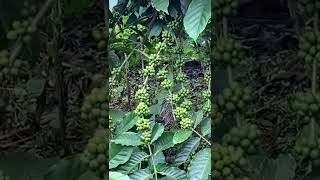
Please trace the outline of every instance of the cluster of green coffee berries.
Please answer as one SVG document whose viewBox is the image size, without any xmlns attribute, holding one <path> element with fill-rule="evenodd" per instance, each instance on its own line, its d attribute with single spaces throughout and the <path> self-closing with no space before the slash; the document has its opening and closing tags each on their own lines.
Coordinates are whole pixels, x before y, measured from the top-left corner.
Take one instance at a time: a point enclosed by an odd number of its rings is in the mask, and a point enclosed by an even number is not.
<svg viewBox="0 0 320 180">
<path fill-rule="evenodd" d="M 210 90 L 206 90 L 201 93 L 203 94 L 201 94 L 203 99 L 206 100 L 210 100 L 211 96 L 211 91 Z"/>
<path fill-rule="evenodd" d="M 223 140 L 223 144 L 227 145 L 228 146 L 238 147 L 242 148 L 244 152 L 251 155 L 257 152 L 259 143 L 259 139 L 258 139 L 260 132 L 256 125 L 252 124 L 247 124 L 240 127 L 232 127 L 228 133 L 224 135 Z"/>
<path fill-rule="evenodd" d="M 28 43 L 31 41 L 32 35 L 36 30 L 36 28 L 32 27 L 31 22 L 33 21 L 30 19 L 26 20 L 20 21 L 14 21 L 12 25 L 13 30 L 8 31 L 7 35 L 7 39 L 10 40 L 14 41 L 19 40 L 17 39 L 24 41 L 22 42 Z"/>
<path fill-rule="evenodd" d="M 230 65 L 231 66 L 235 66 L 243 63 L 244 61 L 245 63 L 245 54 L 243 50 L 242 51 L 242 46 L 241 42 L 231 38 L 222 38 L 218 40 L 215 48 L 213 54 L 214 52 L 213 59 L 214 57 L 214 62 L 226 66 Z"/>
<path fill-rule="evenodd" d="M 239 5 L 239 0 L 217 0 L 212 3 L 213 9 L 214 14 L 213 15 L 215 20 L 216 20 L 220 21 L 223 17 L 227 17 L 234 16 L 237 14 L 237 10 Z"/>
<path fill-rule="evenodd" d="M 237 83 L 233 83 L 229 88 L 225 88 L 222 93 L 217 96 L 216 99 L 217 105 L 219 110 L 223 113 L 228 114 L 241 113 L 246 111 L 248 107 L 249 102 L 251 101 L 252 97 L 251 91 L 249 87 L 242 87 Z"/>
<path fill-rule="evenodd" d="M 165 49 L 167 46 L 165 42 L 158 42 L 155 47 L 155 48 L 157 51 L 161 51 L 165 50 Z"/>
<path fill-rule="evenodd" d="M 301 35 L 301 36 L 299 39 L 299 48 L 298 55 L 299 59 L 304 60 L 305 63 L 308 64 L 312 64 L 314 60 L 315 61 L 320 62 L 320 51 L 319 53 L 320 47 L 320 33 L 318 32 L 314 32 L 310 31 Z"/>
<path fill-rule="evenodd" d="M 170 31 L 166 30 L 164 30 L 163 32 L 162 30 L 162 35 L 161 36 L 163 40 L 163 41 L 170 42 L 174 41 Z"/>
<path fill-rule="evenodd" d="M 107 44 L 107 32 L 103 31 L 105 30 L 100 29 L 96 29 L 92 31 L 92 35 L 94 39 L 97 43 L 98 50 L 99 49 L 101 50 L 106 48 Z"/>
<path fill-rule="evenodd" d="M 303 123 L 307 123 L 311 121 L 311 119 L 312 119 L 316 120 L 320 118 L 320 111 L 319 113 L 320 107 L 320 94 L 315 94 L 308 92 L 299 92 L 301 93 L 297 93 L 291 97 L 289 104 L 292 112 L 298 119 L 300 121 Z"/>
<path fill-rule="evenodd" d="M 184 108 L 188 111 L 191 110 L 192 106 L 192 102 L 190 100 L 186 99 L 184 99 L 184 100 L 181 104 L 180 106 L 183 108 Z"/>
<path fill-rule="evenodd" d="M 151 140 L 151 131 L 146 131 L 142 132 L 142 139 L 144 143 L 144 145 L 148 144 Z"/>
<path fill-rule="evenodd" d="M 296 158 L 303 159 L 307 159 L 311 161 L 314 166 L 319 166 L 320 164 L 320 138 L 311 138 L 299 137 L 296 142 L 294 146 L 294 153 L 296 156 Z"/>
<path fill-rule="evenodd" d="M 190 118 L 188 117 L 184 117 L 186 118 L 182 118 L 180 122 L 179 121 L 181 128 L 185 128 L 184 129 L 192 127 L 193 123 L 193 120 Z"/>
<path fill-rule="evenodd" d="M 189 89 L 185 88 L 181 88 L 178 93 L 178 95 L 180 98 L 184 98 L 188 97 L 190 92 L 189 93 Z"/>
<path fill-rule="evenodd" d="M 164 67 L 163 69 L 159 70 L 157 74 L 157 78 L 161 80 L 166 79 L 169 73 L 168 70 L 167 71 Z"/>
<path fill-rule="evenodd" d="M 161 63 L 161 59 L 159 55 L 157 54 L 152 54 L 148 56 L 150 57 L 146 60 L 151 64 L 158 65 Z"/>
<path fill-rule="evenodd" d="M 209 100 L 203 104 L 202 110 L 204 114 L 209 115 L 211 111 L 211 101 Z"/>
<path fill-rule="evenodd" d="M 297 0 L 297 7 L 298 11 L 301 15 L 310 17 L 315 15 L 317 12 L 319 15 L 320 9 L 320 1 L 318 0 Z"/>
<path fill-rule="evenodd" d="M 134 112 L 139 116 L 141 117 L 148 116 L 150 114 L 150 110 L 148 105 L 144 102 L 140 102 L 136 108 Z"/>
<path fill-rule="evenodd" d="M 151 76 L 155 75 L 156 71 L 155 73 L 155 68 L 153 64 L 149 65 L 147 65 L 142 71 L 144 76 Z"/>
<path fill-rule="evenodd" d="M 112 117 L 109 116 L 109 129 L 111 133 L 111 134 L 115 131 L 116 127 L 116 123 L 113 121 Z"/>
<path fill-rule="evenodd" d="M 167 27 L 172 30 L 175 30 L 179 25 L 179 20 L 175 19 L 176 20 L 170 21 L 167 25 Z"/>
<path fill-rule="evenodd" d="M 176 107 L 176 109 L 174 111 L 176 118 L 181 119 L 185 118 L 188 114 L 188 112 L 186 108 L 180 107 Z"/>
<path fill-rule="evenodd" d="M 183 73 L 182 72 L 178 74 L 175 78 L 178 83 L 181 83 L 186 81 L 187 80 L 187 76 Z"/>
<path fill-rule="evenodd" d="M 1 169 L 0 171 L 0 180 L 10 180 L 11 178 L 5 174 Z"/>
<path fill-rule="evenodd" d="M 150 129 L 150 120 L 149 119 L 141 118 L 137 121 L 136 125 L 138 130 Z"/>
<path fill-rule="evenodd" d="M 146 87 L 141 87 L 136 91 L 135 96 L 135 100 L 139 102 L 144 102 L 148 104 L 149 102 L 150 94 L 149 96 L 148 89 L 150 88 Z"/>
<path fill-rule="evenodd" d="M 106 88 L 94 88 L 89 95 L 85 97 L 83 104 L 81 108 L 81 118 L 88 121 L 88 122 L 92 123 L 93 126 L 100 126 L 105 127 L 108 116 L 107 108 L 108 106 L 108 100 L 107 102 L 108 97 L 107 93 L 105 89 Z"/>
<path fill-rule="evenodd" d="M 166 79 L 162 81 L 160 85 L 161 87 L 162 88 L 166 90 L 168 90 L 173 86 L 173 82 L 171 80 L 167 79 Z"/>
<path fill-rule="evenodd" d="M 244 156 L 244 151 L 240 148 L 236 148 L 232 146 L 226 146 L 219 144 L 213 144 L 213 151 L 212 155 L 213 163 L 213 178 L 215 179 L 224 180 L 235 179 L 250 180 L 249 178 L 244 175 L 244 173 L 243 169 L 246 169 L 248 164 L 247 160 Z"/>
<path fill-rule="evenodd" d="M 107 165 L 108 161 L 107 159 L 108 155 L 107 148 L 107 139 L 106 141 L 107 134 L 107 130 L 105 129 L 97 129 L 93 137 L 89 141 L 84 151 L 81 155 L 80 159 L 84 164 L 86 166 L 92 171 L 95 172 L 98 177 L 103 178 L 107 171 Z"/>
<path fill-rule="evenodd" d="M 2 79 L 8 77 L 12 77 L 23 76 L 27 74 L 28 73 L 29 65 L 27 62 L 17 59 L 15 60 L 11 63 L 9 61 L 9 53 L 7 50 L 3 50 L 1 51 L 0 52 L 0 79 Z"/>
</svg>

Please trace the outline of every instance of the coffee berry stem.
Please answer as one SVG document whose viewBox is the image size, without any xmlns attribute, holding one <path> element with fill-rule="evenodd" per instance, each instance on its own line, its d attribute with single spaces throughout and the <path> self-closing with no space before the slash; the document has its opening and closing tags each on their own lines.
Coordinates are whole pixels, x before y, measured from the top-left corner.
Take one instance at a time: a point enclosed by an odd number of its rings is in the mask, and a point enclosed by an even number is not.
<svg viewBox="0 0 320 180">
<path fill-rule="evenodd" d="M 157 170 L 155 166 L 154 159 L 152 153 L 153 155 L 150 145 L 150 143 L 148 143 L 148 147 L 151 158 L 153 165 L 154 172 L 155 178 L 157 180 Z"/>
<path fill-rule="evenodd" d="M 191 130 L 195 133 L 201 138 L 208 144 L 211 146 L 211 143 L 198 132 L 194 129 L 192 127 Z"/>
<path fill-rule="evenodd" d="M 174 121 L 175 123 L 176 121 L 176 119 L 175 114 L 173 108 L 174 104 L 172 98 L 173 95 L 170 89 L 169 91 L 170 101 L 172 109 L 172 113 Z"/>
</svg>

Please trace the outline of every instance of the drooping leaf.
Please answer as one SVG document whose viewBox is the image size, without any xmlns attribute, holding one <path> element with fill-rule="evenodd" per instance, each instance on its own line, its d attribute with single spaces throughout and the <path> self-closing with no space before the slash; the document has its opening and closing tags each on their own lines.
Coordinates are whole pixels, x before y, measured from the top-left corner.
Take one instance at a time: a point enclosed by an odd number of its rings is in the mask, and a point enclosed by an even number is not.
<svg viewBox="0 0 320 180">
<path fill-rule="evenodd" d="M 130 176 L 131 179 L 134 180 L 148 180 L 152 178 L 152 175 L 149 169 L 141 169 L 137 171 L 136 171 L 132 174 Z"/>
<path fill-rule="evenodd" d="M 110 180 L 131 180 L 128 175 L 123 174 L 118 172 L 111 171 L 110 170 L 109 175 Z"/>
<path fill-rule="evenodd" d="M 149 167 L 152 167 L 154 165 L 166 163 L 166 160 L 164 155 L 163 152 L 158 153 L 157 155 L 153 156 L 153 161 L 150 157 L 149 160 Z"/>
<path fill-rule="evenodd" d="M 193 180 L 207 180 L 211 170 L 211 152 L 210 148 L 205 148 L 196 153 L 194 157 L 191 161 L 188 167 L 188 179 Z"/>
<path fill-rule="evenodd" d="M 150 143 L 152 144 L 154 142 L 161 136 L 164 131 L 164 127 L 163 125 L 159 123 L 155 123 L 155 124 L 152 130 L 151 141 Z"/>
<path fill-rule="evenodd" d="M 130 112 L 126 114 L 118 127 L 117 130 L 116 134 L 120 134 L 129 130 L 135 125 L 139 118 L 139 117 L 134 114 L 133 112 Z"/>
<path fill-rule="evenodd" d="M 199 36 L 201 32 L 203 32 L 208 22 L 211 17 L 211 0 L 200 0 L 202 1 L 196 0 L 191 0 L 193 1 L 189 4 L 188 9 L 184 18 L 184 26 L 186 31 L 190 37 L 196 41 Z"/>
<path fill-rule="evenodd" d="M 180 0 L 181 8 L 182 14 L 183 12 L 184 16 L 187 11 L 189 5 L 191 1 L 192 0 Z"/>
<path fill-rule="evenodd" d="M 81 166 L 81 162 L 77 160 L 62 159 L 57 163 L 50 167 L 47 172 L 44 176 L 43 180 L 53 180 L 57 179 L 66 180 L 76 180 L 82 175 L 83 171 L 83 167 Z"/>
<path fill-rule="evenodd" d="M 151 2 L 153 7 L 157 10 L 160 11 L 162 11 L 168 14 L 168 12 L 169 0 L 152 0 Z"/>
<path fill-rule="evenodd" d="M 174 134 L 173 141 L 174 144 L 178 144 L 183 142 L 187 140 L 192 134 L 192 131 L 188 129 L 181 129 L 179 130 Z"/>
<path fill-rule="evenodd" d="M 195 151 L 198 146 L 200 142 L 200 138 L 196 137 L 193 137 L 183 143 L 182 147 L 181 147 L 176 155 L 175 159 L 174 161 L 175 165 L 180 165 L 184 163 L 188 158 L 191 154 L 191 153 Z"/>
<path fill-rule="evenodd" d="M 133 151 L 133 147 L 122 147 L 122 148 L 117 154 L 112 156 L 111 158 L 109 155 L 109 168 L 111 169 L 116 167 L 120 165 L 121 164 L 123 164 L 128 161 Z"/>
<path fill-rule="evenodd" d="M 195 128 L 200 124 L 203 119 L 203 113 L 200 109 L 200 111 L 194 112 L 192 116 L 192 117 L 194 124 L 194 128 Z"/>
<path fill-rule="evenodd" d="M 186 172 L 185 171 L 180 169 L 176 167 L 169 166 L 168 164 L 162 164 L 157 166 L 156 167 L 156 168 L 159 174 L 164 175 L 169 178 L 173 180 L 185 180 L 187 176 Z"/>
<path fill-rule="evenodd" d="M 153 144 L 153 154 L 156 154 L 173 146 L 174 146 L 173 141 L 173 137 L 174 133 L 170 132 L 164 132 L 160 138 L 156 141 Z"/>
<path fill-rule="evenodd" d="M 112 11 L 114 7 L 118 4 L 118 0 L 109 0 L 109 10 Z"/>
<path fill-rule="evenodd" d="M 129 174 L 130 173 L 134 170 L 135 170 L 138 165 L 149 155 L 144 152 L 133 152 L 129 160 L 129 161 L 124 164 L 120 166 L 119 167 L 119 171 L 120 171 L 125 174 Z"/>
<path fill-rule="evenodd" d="M 116 144 L 119 144 L 127 146 L 138 146 L 144 143 L 142 142 L 140 137 L 137 133 L 133 132 L 123 132 L 123 133 L 117 136 L 116 139 L 110 141 L 113 142 Z"/>
<path fill-rule="evenodd" d="M 211 133 L 211 119 L 209 118 L 205 118 L 201 123 L 200 125 L 201 129 L 201 133 L 204 137 L 205 136 Z"/>
</svg>

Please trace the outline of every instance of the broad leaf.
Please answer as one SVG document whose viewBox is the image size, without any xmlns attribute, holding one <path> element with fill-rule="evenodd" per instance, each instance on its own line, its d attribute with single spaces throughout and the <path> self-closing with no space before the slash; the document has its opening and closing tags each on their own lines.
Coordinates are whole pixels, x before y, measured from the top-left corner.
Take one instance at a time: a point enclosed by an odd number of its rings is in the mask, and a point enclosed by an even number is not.
<svg viewBox="0 0 320 180">
<path fill-rule="evenodd" d="M 109 0 L 109 10 L 112 11 L 114 7 L 118 4 L 118 0 Z"/>
<path fill-rule="evenodd" d="M 155 124 L 152 130 L 151 140 L 151 144 L 155 141 L 161 136 L 164 131 L 164 127 L 163 125 L 159 123 L 155 123 Z"/>
<path fill-rule="evenodd" d="M 211 170 L 211 150 L 208 148 L 204 148 L 206 149 L 203 149 L 197 153 L 196 153 L 194 157 L 191 161 L 188 167 L 188 179 L 193 180 L 207 180 Z"/>
<path fill-rule="evenodd" d="M 112 180 L 131 180 L 128 175 L 127 175 L 117 172 L 110 171 L 109 174 L 109 179 Z"/>
<path fill-rule="evenodd" d="M 200 138 L 196 137 L 193 137 L 191 138 L 185 142 L 184 142 L 182 146 L 179 150 L 176 156 L 174 161 L 175 165 L 180 165 L 184 163 L 188 158 L 191 154 L 191 153 L 195 151 L 199 145 L 200 141 Z"/>
<path fill-rule="evenodd" d="M 153 154 L 156 154 L 162 151 L 174 146 L 173 141 L 173 135 L 175 135 L 171 132 L 164 132 L 162 136 L 156 141 L 153 144 Z"/>
<path fill-rule="evenodd" d="M 200 125 L 201 129 L 201 133 L 204 137 L 205 136 L 211 133 L 211 119 L 209 118 L 205 118 L 201 123 Z"/>
<path fill-rule="evenodd" d="M 135 125 L 139 118 L 139 117 L 134 114 L 133 112 L 130 112 L 126 114 L 121 122 L 121 123 L 117 129 L 117 134 L 120 134 L 129 130 Z"/>
<path fill-rule="evenodd" d="M 99 179 L 95 174 L 95 173 L 91 171 L 87 171 L 79 177 L 78 180 L 99 180 Z"/>
<path fill-rule="evenodd" d="M 156 168 L 159 174 L 164 175 L 173 180 L 185 180 L 187 176 L 186 177 L 186 173 L 185 171 L 180 169 L 176 167 L 172 167 L 166 164 L 160 164 L 162 165 L 158 165 Z"/>
<path fill-rule="evenodd" d="M 166 160 L 164 154 L 161 152 L 159 153 L 153 157 L 153 162 L 151 158 L 149 158 L 149 167 L 152 167 L 153 165 L 162 164 L 166 163 Z"/>
<path fill-rule="evenodd" d="M 123 164 L 128 161 L 132 153 L 133 149 L 133 147 L 122 147 L 122 149 L 115 155 L 111 157 L 109 157 L 110 161 L 109 159 L 109 169 L 115 168 L 116 167 L 120 165 L 121 164 Z"/>
<path fill-rule="evenodd" d="M 192 131 L 188 129 L 181 129 L 179 130 L 174 134 L 173 141 L 174 144 L 178 144 L 183 142 L 187 140 L 192 134 Z"/>
<path fill-rule="evenodd" d="M 116 144 L 119 144 L 127 146 L 138 146 L 144 143 L 142 142 L 140 137 L 137 133 L 131 132 L 125 132 L 116 137 L 116 139 L 110 141 L 113 142 Z"/>
<path fill-rule="evenodd" d="M 133 152 L 133 153 L 130 158 L 129 161 L 124 164 L 120 166 L 119 165 L 119 170 L 124 173 L 127 174 L 131 173 L 132 171 L 136 169 L 136 168 L 148 155 L 144 152 Z"/>
<path fill-rule="evenodd" d="M 151 173 L 149 169 L 141 169 L 137 171 L 136 171 L 131 175 L 130 176 L 131 179 L 134 180 L 147 180 L 151 179 L 153 175 Z"/>
<path fill-rule="evenodd" d="M 169 0 L 152 0 L 151 2 L 153 7 L 157 10 L 160 11 L 162 11 L 168 14 L 168 12 Z"/>
<path fill-rule="evenodd" d="M 201 111 L 196 111 L 198 112 L 194 112 L 192 116 L 192 117 L 194 124 L 194 128 L 195 128 L 200 124 L 203 119 L 203 112 Z"/>
<path fill-rule="evenodd" d="M 202 1 L 196 0 L 192 0 L 192 1 L 188 7 L 188 9 L 184 18 L 184 25 L 185 29 L 189 36 L 195 40 L 196 41 L 199 36 L 201 32 L 203 32 L 208 22 L 211 17 L 211 0 L 200 0 Z"/>
<path fill-rule="evenodd" d="M 26 85 L 26 88 L 29 95 L 37 97 L 38 96 L 40 96 L 44 89 L 46 82 L 46 80 L 44 79 L 29 79 Z"/>
</svg>

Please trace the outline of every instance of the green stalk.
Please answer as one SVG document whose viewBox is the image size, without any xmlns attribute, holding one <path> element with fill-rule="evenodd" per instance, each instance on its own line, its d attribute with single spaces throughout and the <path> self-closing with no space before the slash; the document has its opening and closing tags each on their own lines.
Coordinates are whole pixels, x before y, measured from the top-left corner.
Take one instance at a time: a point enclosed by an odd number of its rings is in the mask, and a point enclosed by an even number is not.
<svg viewBox="0 0 320 180">
<path fill-rule="evenodd" d="M 157 180 L 157 170 L 155 166 L 154 159 L 153 157 L 151 148 L 149 143 L 148 142 L 148 147 L 150 155 L 152 160 L 155 177 L 155 180 Z"/>
<path fill-rule="evenodd" d="M 191 128 L 194 133 L 195 133 L 208 144 L 211 146 L 211 143 L 198 132 L 194 129 L 192 128 Z"/>
</svg>

